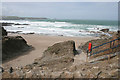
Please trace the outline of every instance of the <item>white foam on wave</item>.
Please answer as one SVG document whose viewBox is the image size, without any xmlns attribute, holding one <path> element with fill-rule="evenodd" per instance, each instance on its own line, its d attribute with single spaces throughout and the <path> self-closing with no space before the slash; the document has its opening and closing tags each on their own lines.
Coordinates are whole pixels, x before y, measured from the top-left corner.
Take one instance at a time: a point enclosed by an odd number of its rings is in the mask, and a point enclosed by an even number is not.
<svg viewBox="0 0 120 80">
<path fill-rule="evenodd" d="M 96 32 L 102 30 L 100 29 L 108 28 L 112 30 L 113 28 L 109 26 L 94 25 L 80 24 L 74 24 L 67 22 L 57 22 L 59 21 L 54 22 L 40 21 L 35 21 L 19 20 L 0 20 L 0 22 L 13 23 L 26 24 L 30 24 L 28 25 L 16 25 L 8 26 L 4 26 L 7 31 L 15 32 L 19 31 L 23 31 L 19 33 L 32 33 L 41 34 L 52 35 L 56 35 L 71 36 L 84 36 L 97 35 L 101 33 L 93 33 L 89 31 L 93 31 Z"/>
</svg>

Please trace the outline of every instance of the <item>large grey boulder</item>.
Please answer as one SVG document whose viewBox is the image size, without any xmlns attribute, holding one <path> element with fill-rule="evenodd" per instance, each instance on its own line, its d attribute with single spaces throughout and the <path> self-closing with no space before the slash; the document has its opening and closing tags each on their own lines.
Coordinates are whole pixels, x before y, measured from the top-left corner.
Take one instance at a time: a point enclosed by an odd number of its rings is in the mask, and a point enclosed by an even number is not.
<svg viewBox="0 0 120 80">
<path fill-rule="evenodd" d="M 40 67 L 41 66 L 47 66 L 47 67 L 55 69 L 56 68 L 57 69 L 61 69 L 66 67 L 73 63 L 74 59 L 73 58 L 77 51 L 76 52 L 75 46 L 75 42 L 73 41 L 67 41 L 63 42 L 57 43 L 52 46 L 48 47 L 48 49 L 44 51 L 42 58 L 39 58 L 35 60 L 35 63 L 38 63 Z"/>
</svg>

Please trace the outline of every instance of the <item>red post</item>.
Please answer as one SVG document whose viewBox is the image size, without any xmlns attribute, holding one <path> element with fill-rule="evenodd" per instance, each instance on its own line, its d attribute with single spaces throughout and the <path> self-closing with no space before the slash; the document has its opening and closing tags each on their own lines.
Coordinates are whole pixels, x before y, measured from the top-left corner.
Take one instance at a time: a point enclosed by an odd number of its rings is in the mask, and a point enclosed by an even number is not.
<svg viewBox="0 0 120 80">
<path fill-rule="evenodd" d="M 92 47 L 92 43 L 90 42 L 88 47 L 88 51 L 91 52 Z"/>
</svg>

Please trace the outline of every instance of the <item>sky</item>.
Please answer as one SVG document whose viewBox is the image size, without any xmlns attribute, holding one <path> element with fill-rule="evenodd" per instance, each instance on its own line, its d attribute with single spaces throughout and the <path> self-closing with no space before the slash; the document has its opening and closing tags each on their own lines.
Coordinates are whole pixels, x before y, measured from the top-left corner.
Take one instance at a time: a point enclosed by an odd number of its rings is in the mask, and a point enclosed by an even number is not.
<svg viewBox="0 0 120 80">
<path fill-rule="evenodd" d="M 3 2 L 2 5 L 2 15 L 7 16 L 12 16 L 29 17 L 44 17 L 54 19 L 74 19 L 91 20 L 117 20 L 118 16 L 118 3 L 116 2 Z"/>
<path fill-rule="evenodd" d="M 119 2 L 120 0 L 1 0 L 1 2 Z"/>
</svg>

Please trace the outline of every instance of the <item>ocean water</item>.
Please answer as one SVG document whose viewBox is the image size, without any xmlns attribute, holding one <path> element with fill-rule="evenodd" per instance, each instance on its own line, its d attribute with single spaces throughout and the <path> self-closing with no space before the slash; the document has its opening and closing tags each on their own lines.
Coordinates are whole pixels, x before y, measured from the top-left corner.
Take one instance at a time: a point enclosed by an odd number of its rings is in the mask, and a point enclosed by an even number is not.
<svg viewBox="0 0 120 80">
<path fill-rule="evenodd" d="M 75 20 L 65 19 L 67 20 L 59 19 L 60 20 L 54 19 L 47 19 L 45 20 L 0 20 L 0 22 L 16 23 L 23 24 L 30 24 L 28 25 L 20 25 L 4 26 L 4 27 L 7 31 L 11 32 L 15 32 L 19 31 L 19 33 L 33 33 L 37 34 L 50 35 L 65 36 L 100 36 L 98 35 L 103 34 L 110 35 L 106 33 L 99 31 L 102 29 L 109 28 L 111 32 L 112 31 L 117 31 L 118 29 L 118 25 L 117 21 L 111 21 L 89 20 Z"/>
</svg>

